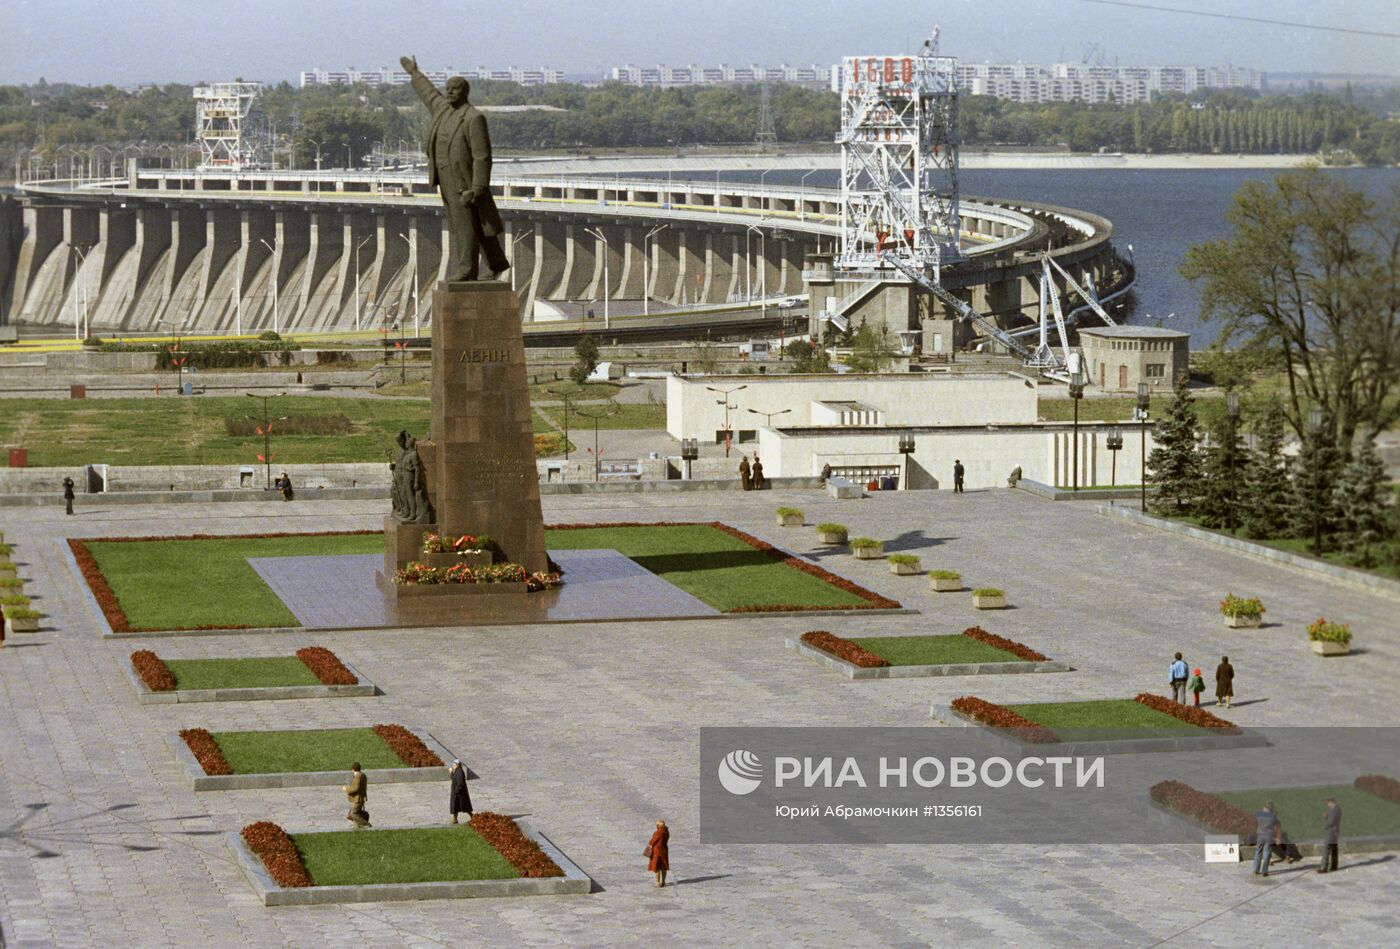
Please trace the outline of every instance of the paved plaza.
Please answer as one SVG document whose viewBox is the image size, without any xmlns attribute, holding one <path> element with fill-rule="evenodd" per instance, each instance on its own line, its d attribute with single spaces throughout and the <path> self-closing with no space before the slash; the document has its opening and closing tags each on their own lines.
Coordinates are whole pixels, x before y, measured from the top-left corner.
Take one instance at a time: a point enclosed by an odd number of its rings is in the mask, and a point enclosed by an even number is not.
<svg viewBox="0 0 1400 949">
<path fill-rule="evenodd" d="M 815 491 L 661 493 L 545 497 L 545 522 L 723 520 L 922 612 L 887 616 L 738 617 L 698 620 L 104 639 L 63 554 L 62 537 L 376 529 L 386 505 L 366 502 L 87 507 L 67 518 L 60 508 L 0 509 L 0 524 L 45 619 L 41 633 L 9 639 L 0 654 L 0 918 L 5 946 L 218 946 L 1012 945 L 1394 945 L 1400 862 L 1394 854 L 1344 855 L 1342 873 L 1319 878 L 1315 858 L 1261 882 L 1244 866 L 1204 865 L 1200 846 L 702 846 L 698 841 L 698 728 L 725 725 L 929 726 L 929 707 L 972 691 L 1007 703 L 1162 694 L 1171 653 L 1207 668 L 1228 652 L 1235 667 L 1237 706 L 1228 717 L 1242 725 L 1400 725 L 1400 599 L 1095 513 L 1091 503 L 1052 503 L 1002 491 L 882 493 L 861 501 L 834 501 Z M 345 800 L 337 787 L 194 793 L 170 751 L 169 736 L 184 726 L 228 730 L 361 725 L 418 722 L 472 766 L 475 806 L 526 817 L 597 881 L 591 896 L 263 908 L 235 863 L 223 835 L 261 818 L 298 828 L 343 829 Z M 165 659 L 284 654 L 313 643 L 330 647 L 384 692 L 373 698 L 140 706 L 122 669 L 132 649 L 153 648 Z M 783 647 L 785 639 L 815 628 L 846 635 L 956 632 L 976 623 L 1074 665 L 1071 674 L 850 681 Z M 966 596 L 929 593 L 925 577 L 893 577 L 884 564 L 817 547 L 815 530 L 774 527 L 774 507 L 802 507 L 809 525 L 833 519 L 936 567 L 959 569 L 967 585 L 1005 587 L 1012 610 L 977 614 Z M 369 813 L 389 825 L 445 822 L 446 784 L 370 787 Z M 1303 627 L 1320 615 L 1352 625 L 1354 655 L 1326 661 L 1309 654 Z M 1255 632 L 1225 631 L 1216 604 L 1228 591 L 1264 599 L 1269 627 Z M 656 890 L 641 852 L 657 818 L 671 825 L 672 887 Z"/>
</svg>

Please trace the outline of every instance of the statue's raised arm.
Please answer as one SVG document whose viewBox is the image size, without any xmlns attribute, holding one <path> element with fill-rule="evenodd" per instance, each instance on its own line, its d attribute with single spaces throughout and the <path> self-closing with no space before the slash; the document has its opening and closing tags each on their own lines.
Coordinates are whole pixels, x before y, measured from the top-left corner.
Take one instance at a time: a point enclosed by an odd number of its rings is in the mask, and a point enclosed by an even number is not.
<svg viewBox="0 0 1400 949">
<path fill-rule="evenodd" d="M 448 105 L 447 101 L 440 90 L 419 70 L 415 56 L 402 56 L 400 60 L 401 65 L 410 77 L 410 83 L 422 102 L 432 111 Z"/>
</svg>

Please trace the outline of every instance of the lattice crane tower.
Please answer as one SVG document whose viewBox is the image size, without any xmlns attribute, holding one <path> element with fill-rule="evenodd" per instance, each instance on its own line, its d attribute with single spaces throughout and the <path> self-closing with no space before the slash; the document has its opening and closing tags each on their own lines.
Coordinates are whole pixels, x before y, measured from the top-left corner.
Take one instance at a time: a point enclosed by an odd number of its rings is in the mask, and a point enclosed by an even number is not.
<svg viewBox="0 0 1400 949">
<path fill-rule="evenodd" d="M 867 272 L 891 269 L 889 254 L 938 280 L 938 266 L 959 258 L 958 113 L 955 58 L 937 56 L 936 31 L 917 56 L 851 56 L 843 58 L 842 125 L 838 140 L 842 147 L 842 181 L 841 250 L 836 262 L 838 270 Z"/>
<path fill-rule="evenodd" d="M 254 82 L 227 82 L 195 87 L 194 94 L 197 105 L 197 138 L 201 153 L 200 169 L 205 170 L 244 170 L 270 167 L 271 136 L 267 116 L 255 106 L 262 84 Z"/>
</svg>

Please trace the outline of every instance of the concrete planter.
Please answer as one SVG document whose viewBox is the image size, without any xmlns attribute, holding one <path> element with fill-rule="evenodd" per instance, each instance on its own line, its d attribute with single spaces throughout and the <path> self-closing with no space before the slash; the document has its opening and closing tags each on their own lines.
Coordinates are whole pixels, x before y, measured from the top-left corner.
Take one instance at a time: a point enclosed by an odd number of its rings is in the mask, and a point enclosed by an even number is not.
<svg viewBox="0 0 1400 949">
<path fill-rule="evenodd" d="M 894 563 L 889 563 L 889 569 L 892 574 L 903 576 L 914 575 L 918 573 L 920 568 L 920 564 Z"/>
<path fill-rule="evenodd" d="M 39 626 L 39 618 L 13 618 L 6 616 L 5 623 L 9 633 L 34 633 L 38 632 Z"/>
<path fill-rule="evenodd" d="M 883 559 L 884 557 L 883 544 L 873 547 L 866 547 L 852 548 L 852 554 L 858 559 L 866 560 Z"/>
<path fill-rule="evenodd" d="M 473 568 L 489 566 L 493 563 L 493 555 L 491 551 L 482 550 L 459 553 L 436 552 L 422 554 L 421 562 L 436 568 L 447 567 L 463 564 Z"/>
<path fill-rule="evenodd" d="M 1311 640 L 1310 647 L 1312 652 L 1320 656 L 1334 656 L 1345 655 L 1349 653 L 1349 643 L 1345 643 L 1333 641 Z"/>
<path fill-rule="evenodd" d="M 17 568 L 12 564 L 7 565 L 0 565 L 0 578 L 17 578 Z"/>
<path fill-rule="evenodd" d="M 956 592 L 961 590 L 963 585 L 961 578 L 950 578 L 930 577 L 929 584 L 930 589 L 935 592 Z"/>
<path fill-rule="evenodd" d="M 820 542 L 826 545 L 844 545 L 847 540 L 847 533 L 843 531 L 839 532 L 821 531 L 818 535 Z"/>
<path fill-rule="evenodd" d="M 776 520 L 777 526 L 786 527 L 800 527 L 804 525 L 804 517 L 801 515 L 776 515 Z"/>
<path fill-rule="evenodd" d="M 1225 626 L 1229 628 L 1240 629 L 1249 629 L 1260 628 L 1262 621 L 1262 616 L 1256 615 L 1251 616 L 1243 615 L 1230 616 L 1228 614 L 1224 619 Z"/>
<path fill-rule="evenodd" d="M 974 607 L 981 610 L 994 609 L 1003 609 L 1006 605 L 1006 600 L 1004 595 L 996 596 L 989 596 L 973 595 L 973 601 Z"/>
</svg>

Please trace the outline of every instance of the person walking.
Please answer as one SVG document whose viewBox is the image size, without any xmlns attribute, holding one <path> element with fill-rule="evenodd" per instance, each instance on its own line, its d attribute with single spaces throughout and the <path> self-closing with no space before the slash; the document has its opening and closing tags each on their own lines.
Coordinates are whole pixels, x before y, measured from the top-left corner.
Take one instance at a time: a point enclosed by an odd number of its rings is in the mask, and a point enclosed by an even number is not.
<svg viewBox="0 0 1400 949">
<path fill-rule="evenodd" d="M 756 452 L 752 467 L 751 474 L 754 490 L 763 490 L 765 482 L 762 463 Z"/>
<path fill-rule="evenodd" d="M 741 479 L 742 489 L 748 491 L 752 489 L 751 471 L 749 462 L 746 456 L 741 456 L 741 461 L 738 467 L 739 474 Z"/>
<path fill-rule="evenodd" d="M 1188 683 L 1187 689 L 1192 695 L 1194 707 L 1199 707 L 1200 703 L 1200 694 L 1206 690 L 1201 668 L 1197 668 L 1193 670 L 1192 676 Z"/>
<path fill-rule="evenodd" d="M 832 468 L 829 463 L 825 463 L 821 469 L 820 478 L 820 484 L 824 487 L 832 476 Z"/>
<path fill-rule="evenodd" d="M 1226 708 L 1230 707 L 1233 696 L 1233 684 L 1234 670 L 1227 656 L 1223 656 L 1215 672 L 1215 693 L 1217 697 L 1216 703 L 1217 707 L 1223 704 Z"/>
<path fill-rule="evenodd" d="M 65 501 L 67 515 L 74 515 L 73 503 L 75 498 L 74 482 L 71 477 L 65 477 L 62 482 L 63 486 L 63 497 Z"/>
<path fill-rule="evenodd" d="M 449 806 L 451 817 L 451 823 L 458 824 L 458 814 L 465 812 L 470 820 L 473 813 L 473 809 L 468 788 L 465 769 L 459 759 L 454 759 L 449 772 L 451 781 Z"/>
<path fill-rule="evenodd" d="M 289 475 L 284 470 L 277 482 L 278 486 L 281 492 L 284 502 L 289 502 L 293 500 L 294 494 Z"/>
<path fill-rule="evenodd" d="M 1255 842 L 1256 850 L 1253 862 L 1253 874 L 1268 877 L 1275 829 L 1278 824 L 1273 802 L 1269 801 L 1264 804 L 1263 809 L 1255 814 L 1256 824 Z"/>
<path fill-rule="evenodd" d="M 965 469 L 960 460 L 956 458 L 953 470 L 954 480 L 954 493 L 964 493 L 964 483 Z"/>
<path fill-rule="evenodd" d="M 669 870 L 669 830 L 664 820 L 657 820 L 656 827 L 643 854 L 649 859 L 648 869 L 655 874 L 656 887 L 664 887 L 666 875 Z"/>
<path fill-rule="evenodd" d="M 1322 862 L 1318 872 L 1323 873 L 1332 872 L 1338 870 L 1338 849 L 1342 811 L 1334 798 L 1327 798 L 1323 819 L 1323 853 Z"/>
<path fill-rule="evenodd" d="M 352 763 L 352 773 L 350 783 L 341 789 L 346 793 L 350 806 L 346 817 L 358 828 L 367 828 L 371 826 L 366 808 L 367 796 L 367 776 L 363 773 L 359 761 Z"/>
<path fill-rule="evenodd" d="M 1184 705 L 1186 696 L 1188 677 L 1188 667 L 1184 660 L 1181 652 L 1176 652 L 1169 670 L 1169 679 L 1172 690 L 1172 697 L 1174 701 Z"/>
</svg>

